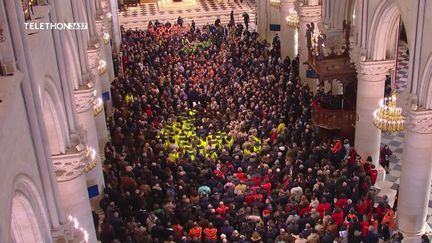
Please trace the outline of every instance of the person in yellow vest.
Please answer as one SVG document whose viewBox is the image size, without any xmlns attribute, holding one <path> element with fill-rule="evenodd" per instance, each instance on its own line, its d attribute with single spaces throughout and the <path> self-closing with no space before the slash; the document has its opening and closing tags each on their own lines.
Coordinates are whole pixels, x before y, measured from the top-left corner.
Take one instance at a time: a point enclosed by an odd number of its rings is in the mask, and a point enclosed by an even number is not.
<svg viewBox="0 0 432 243">
<path fill-rule="evenodd" d="M 280 120 L 279 124 L 276 129 L 277 134 L 282 134 L 286 126 L 284 122 L 281 120 Z"/>
<path fill-rule="evenodd" d="M 125 102 L 128 104 L 133 101 L 133 95 L 130 93 L 128 93 L 125 97 Z"/>
</svg>

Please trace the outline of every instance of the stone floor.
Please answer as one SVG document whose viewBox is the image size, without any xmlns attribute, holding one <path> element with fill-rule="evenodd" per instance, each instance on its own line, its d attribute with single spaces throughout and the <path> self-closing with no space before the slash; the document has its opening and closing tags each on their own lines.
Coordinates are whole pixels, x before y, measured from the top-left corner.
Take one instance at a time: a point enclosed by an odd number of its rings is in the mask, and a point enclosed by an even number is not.
<svg viewBox="0 0 432 243">
<path fill-rule="evenodd" d="M 127 28 L 146 28 L 149 21 L 161 20 L 173 22 L 180 16 L 183 18 L 186 24 L 190 23 L 192 19 L 195 21 L 197 26 L 201 26 L 208 23 L 213 23 L 217 18 L 221 19 L 222 24 L 227 24 L 229 21 L 229 16 L 232 9 L 234 12 L 236 22 L 243 22 L 242 14 L 245 12 L 249 13 L 251 26 L 254 26 L 256 22 L 255 14 L 256 10 L 256 4 L 255 0 L 232 0 L 228 1 L 210 0 L 197 0 L 198 4 L 197 7 L 187 9 L 169 10 L 160 9 L 157 2 L 155 1 L 143 3 L 135 7 L 131 7 L 126 10 L 119 13 L 120 24 L 125 26 Z"/>
</svg>

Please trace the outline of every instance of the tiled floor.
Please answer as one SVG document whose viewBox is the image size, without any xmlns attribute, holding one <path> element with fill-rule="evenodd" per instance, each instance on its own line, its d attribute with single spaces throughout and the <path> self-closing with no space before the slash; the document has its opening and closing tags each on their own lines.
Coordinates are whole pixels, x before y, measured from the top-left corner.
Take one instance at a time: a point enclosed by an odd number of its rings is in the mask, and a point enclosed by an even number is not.
<svg viewBox="0 0 432 243">
<path fill-rule="evenodd" d="M 189 23 L 193 19 L 196 23 L 197 27 L 207 23 L 213 23 L 217 18 L 221 18 L 222 24 L 227 24 L 229 20 L 229 15 L 232 9 L 234 12 L 236 22 L 243 22 L 242 15 L 245 12 L 249 13 L 251 24 L 255 23 L 255 18 L 256 4 L 255 0 L 235 0 L 219 2 L 218 0 L 197 0 L 198 4 L 196 7 L 192 7 L 188 9 L 169 10 L 159 9 L 157 2 L 144 3 L 135 7 L 131 7 L 126 10 L 119 13 L 120 24 L 129 27 L 136 27 L 141 28 L 146 26 L 148 22 L 158 20 L 163 22 L 166 21 L 174 21 L 180 16 L 184 19 L 185 23 Z"/>
<path fill-rule="evenodd" d="M 389 197 L 391 203 L 393 203 L 395 195 L 398 189 L 401 172 L 402 155 L 403 151 L 403 146 L 404 132 L 393 134 L 382 134 L 381 145 L 383 146 L 387 144 L 393 153 L 390 160 L 390 173 L 386 175 L 385 181 L 378 183 L 377 187 L 379 191 L 378 196 L 381 197 L 385 195 Z M 397 81 L 397 89 L 398 93 L 401 92 L 407 88 L 408 76 L 408 70 L 409 56 L 407 52 L 406 44 L 402 44 L 399 50 L 398 64 Z M 429 198 L 429 206 L 427 220 L 428 224 L 432 227 L 432 195 Z"/>
<path fill-rule="evenodd" d="M 253 4 L 248 1 L 241 2 L 240 0 L 236 0 L 228 2 L 222 2 L 220 3 L 215 0 L 198 0 L 198 7 L 191 9 L 181 10 L 183 9 L 175 10 L 170 10 L 168 11 L 159 9 L 157 2 L 142 4 L 136 7 L 132 7 L 125 11 L 120 12 L 120 17 L 129 17 L 150 16 L 173 15 L 179 16 L 183 14 L 195 12 L 196 13 L 206 12 L 213 11 L 227 11 L 243 9 L 248 10 Z"/>
</svg>

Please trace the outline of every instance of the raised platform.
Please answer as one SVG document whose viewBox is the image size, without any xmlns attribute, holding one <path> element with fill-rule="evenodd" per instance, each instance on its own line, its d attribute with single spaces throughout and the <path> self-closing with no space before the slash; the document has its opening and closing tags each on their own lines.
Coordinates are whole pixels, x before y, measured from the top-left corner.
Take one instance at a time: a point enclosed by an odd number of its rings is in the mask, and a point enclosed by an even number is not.
<svg viewBox="0 0 432 243">
<path fill-rule="evenodd" d="M 158 4 L 159 9 L 164 10 L 185 10 L 190 9 L 199 8 L 198 2 L 195 0 L 184 0 L 180 1 L 172 0 L 158 0 L 157 4 Z"/>
<path fill-rule="evenodd" d="M 135 7 L 130 7 L 126 10 L 119 13 L 119 17 L 120 25 L 122 25 L 126 28 L 131 28 L 146 29 L 150 20 L 153 22 L 157 20 L 164 22 L 168 21 L 172 23 L 176 22 L 180 15 L 183 19 L 185 25 L 190 24 L 193 19 L 197 27 L 200 27 L 206 24 L 213 23 L 218 18 L 220 19 L 222 24 L 228 24 L 230 20 L 230 13 L 233 9 L 236 23 L 243 23 L 242 13 L 247 12 L 250 17 L 250 28 L 255 29 L 256 17 L 255 12 L 256 5 L 255 0 L 230 0 L 229 4 L 226 0 L 222 3 L 217 0 L 196 0 L 198 7 L 196 8 L 168 10 L 160 8 L 157 0 L 145 0 L 145 2 Z"/>
</svg>

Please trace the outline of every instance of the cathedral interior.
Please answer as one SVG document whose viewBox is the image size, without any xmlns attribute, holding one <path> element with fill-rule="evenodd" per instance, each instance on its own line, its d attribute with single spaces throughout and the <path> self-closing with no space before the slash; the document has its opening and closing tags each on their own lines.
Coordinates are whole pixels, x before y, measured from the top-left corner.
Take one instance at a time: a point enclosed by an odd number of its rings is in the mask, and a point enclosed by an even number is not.
<svg viewBox="0 0 432 243">
<path fill-rule="evenodd" d="M 0 0 L 0 167 L 1 202 L 5 210 L 0 210 L 0 242 L 160 243 L 187 242 L 221 243 L 272 242 L 300 243 L 313 242 L 429 242 L 432 237 L 432 37 L 425 27 L 432 26 L 432 1 L 426 0 Z"/>
</svg>

